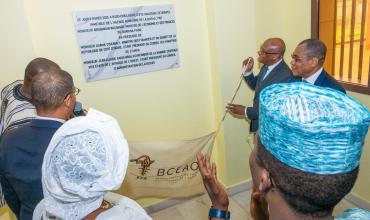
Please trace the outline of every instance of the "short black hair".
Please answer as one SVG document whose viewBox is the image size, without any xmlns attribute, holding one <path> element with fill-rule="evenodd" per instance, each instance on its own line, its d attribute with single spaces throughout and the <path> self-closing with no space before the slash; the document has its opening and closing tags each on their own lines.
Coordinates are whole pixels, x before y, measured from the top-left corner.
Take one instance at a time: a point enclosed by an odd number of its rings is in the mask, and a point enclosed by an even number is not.
<svg viewBox="0 0 370 220">
<path fill-rule="evenodd" d="M 307 57 L 311 58 L 316 57 L 322 65 L 324 63 L 326 55 L 327 49 L 327 48 L 323 42 L 317 39 L 306 39 L 299 43 L 298 45 L 303 45 L 303 43 L 306 47 L 305 53 Z"/>
<path fill-rule="evenodd" d="M 307 172 L 291 167 L 281 162 L 268 151 L 258 139 L 256 158 L 257 164 L 266 169 L 269 173 L 277 190 L 281 193 L 283 198 L 288 204 L 297 214 L 315 217 L 315 218 L 328 216 L 332 214 L 333 209 L 336 204 L 338 204 L 343 197 L 350 192 L 357 178 L 359 167 L 345 174 L 338 174 L 324 175 Z"/>
<path fill-rule="evenodd" d="M 69 73 L 63 70 L 59 69 L 54 69 L 54 68 L 47 71 L 38 74 L 34 77 L 32 81 L 31 94 L 32 101 L 35 106 L 37 110 L 51 111 L 57 109 L 63 102 L 65 98 L 68 94 L 72 93 L 74 89 L 74 85 L 72 77 Z"/>
</svg>

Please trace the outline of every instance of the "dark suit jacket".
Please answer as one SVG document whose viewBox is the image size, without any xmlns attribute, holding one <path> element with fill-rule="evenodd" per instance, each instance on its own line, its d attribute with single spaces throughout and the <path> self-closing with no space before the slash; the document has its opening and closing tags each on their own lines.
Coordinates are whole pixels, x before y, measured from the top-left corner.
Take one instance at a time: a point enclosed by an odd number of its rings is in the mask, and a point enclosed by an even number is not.
<svg viewBox="0 0 370 220">
<path fill-rule="evenodd" d="M 346 92 L 345 90 L 339 82 L 330 75 L 324 70 L 320 73 L 319 77 L 316 80 L 314 84 L 315 86 L 326 87 L 331 88 L 337 90 L 346 94 Z M 298 77 L 294 78 L 289 82 L 301 82 L 302 80 L 302 78 L 301 77 L 297 78 Z"/>
<path fill-rule="evenodd" d="M 45 151 L 54 133 L 62 124 L 60 121 L 33 119 L 29 123 L 17 128 L 5 131 L 0 138 L 0 181 L 3 188 L 5 199 L 11 209 L 20 220 L 28 220 L 32 219 L 34 209 L 38 203 L 43 197 L 41 178 L 41 168 Z"/>
<path fill-rule="evenodd" d="M 256 77 L 252 74 L 248 76 L 244 77 L 247 83 L 251 89 L 255 90 L 255 93 L 253 101 L 253 107 L 247 107 L 247 117 L 251 120 L 250 129 L 251 132 L 256 132 L 258 129 L 259 106 L 259 96 L 261 91 L 266 87 L 273 84 L 278 83 L 283 83 L 290 82 L 293 77 L 292 73 L 290 69 L 283 59 L 282 62 L 277 65 L 266 77 L 263 81 L 261 78 L 261 71 Z"/>
<path fill-rule="evenodd" d="M 335 79 L 331 76 L 324 70 L 320 73 L 320 74 L 318 78 L 316 80 L 314 84 L 314 85 L 324 87 L 328 87 L 334 89 L 335 89 L 344 93 L 346 93 L 345 89 L 344 89 L 340 83 L 338 83 L 336 79 Z"/>
</svg>

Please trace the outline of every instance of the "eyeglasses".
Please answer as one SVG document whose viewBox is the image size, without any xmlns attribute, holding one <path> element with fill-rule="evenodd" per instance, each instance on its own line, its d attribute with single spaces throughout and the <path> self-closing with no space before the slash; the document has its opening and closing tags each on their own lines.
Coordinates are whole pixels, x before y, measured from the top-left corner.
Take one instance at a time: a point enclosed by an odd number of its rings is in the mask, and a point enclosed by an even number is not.
<svg viewBox="0 0 370 220">
<path fill-rule="evenodd" d="M 82 90 L 78 89 L 80 88 L 74 87 L 74 91 L 66 94 L 66 95 L 64 99 L 66 99 L 69 95 L 74 94 L 76 97 L 80 92 Z"/>
<path fill-rule="evenodd" d="M 270 55 L 279 54 L 281 53 L 273 52 L 267 52 L 263 50 L 259 50 L 258 52 L 257 50 L 258 55 L 262 55 L 260 56 L 266 55 Z"/>
<path fill-rule="evenodd" d="M 77 96 L 80 92 L 81 90 L 79 88 L 75 87 L 74 95 Z"/>
<path fill-rule="evenodd" d="M 306 58 L 299 57 L 295 54 L 292 54 L 291 56 L 292 60 L 294 60 L 296 62 L 300 62 L 305 59 L 308 60 L 314 59 L 315 58 L 319 61 L 324 62 L 325 58 L 325 56 L 311 56 L 313 57 L 306 56 Z"/>
<path fill-rule="evenodd" d="M 302 58 L 301 58 L 294 54 L 291 55 L 292 60 L 294 60 L 296 62 L 300 62 L 304 59 Z"/>
</svg>

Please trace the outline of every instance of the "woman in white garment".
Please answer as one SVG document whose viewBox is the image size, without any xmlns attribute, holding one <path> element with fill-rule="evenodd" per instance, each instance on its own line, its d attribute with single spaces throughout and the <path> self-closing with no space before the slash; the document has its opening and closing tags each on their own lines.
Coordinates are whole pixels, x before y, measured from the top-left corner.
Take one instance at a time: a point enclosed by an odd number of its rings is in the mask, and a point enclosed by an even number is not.
<svg viewBox="0 0 370 220">
<path fill-rule="evenodd" d="M 87 116 L 77 117 L 66 122 L 54 135 L 45 154 L 42 169 L 42 179 L 44 198 L 38 205 L 34 211 L 33 220 L 78 220 L 82 219 L 87 220 L 93 219 L 100 220 L 149 220 L 151 219 L 140 205 L 128 198 L 108 191 L 119 189 L 123 180 L 127 169 L 129 157 L 128 145 L 116 120 L 110 116 L 90 108 Z"/>
</svg>

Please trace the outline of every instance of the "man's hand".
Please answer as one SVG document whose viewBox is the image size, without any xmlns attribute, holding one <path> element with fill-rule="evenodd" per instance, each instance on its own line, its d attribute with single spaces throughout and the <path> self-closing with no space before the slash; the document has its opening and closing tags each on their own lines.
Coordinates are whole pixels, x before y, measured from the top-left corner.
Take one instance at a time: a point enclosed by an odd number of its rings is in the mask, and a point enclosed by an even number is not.
<svg viewBox="0 0 370 220">
<path fill-rule="evenodd" d="M 243 68 L 245 71 L 246 72 L 251 72 L 253 68 L 254 64 L 254 61 L 252 57 L 248 57 L 248 58 L 244 60 L 242 64 Z"/>
<path fill-rule="evenodd" d="M 216 172 L 216 166 L 213 162 L 212 165 L 208 156 L 201 154 L 203 153 L 198 153 L 197 155 L 197 159 L 200 173 L 202 177 L 203 181 L 203 183 L 210 198 L 213 206 L 214 208 L 227 211 L 228 209 L 229 201 L 228 196 L 226 192 L 218 181 L 217 179 Z"/>
<path fill-rule="evenodd" d="M 226 107 L 228 110 L 234 114 L 238 115 L 245 116 L 245 109 L 246 107 L 242 105 L 234 104 L 229 103 Z"/>
<path fill-rule="evenodd" d="M 253 186 L 251 194 L 251 198 L 250 209 L 251 215 L 254 220 L 267 220 L 269 219 L 268 206 L 267 202 L 265 198 L 262 194 L 257 188 L 256 186 Z"/>
</svg>

